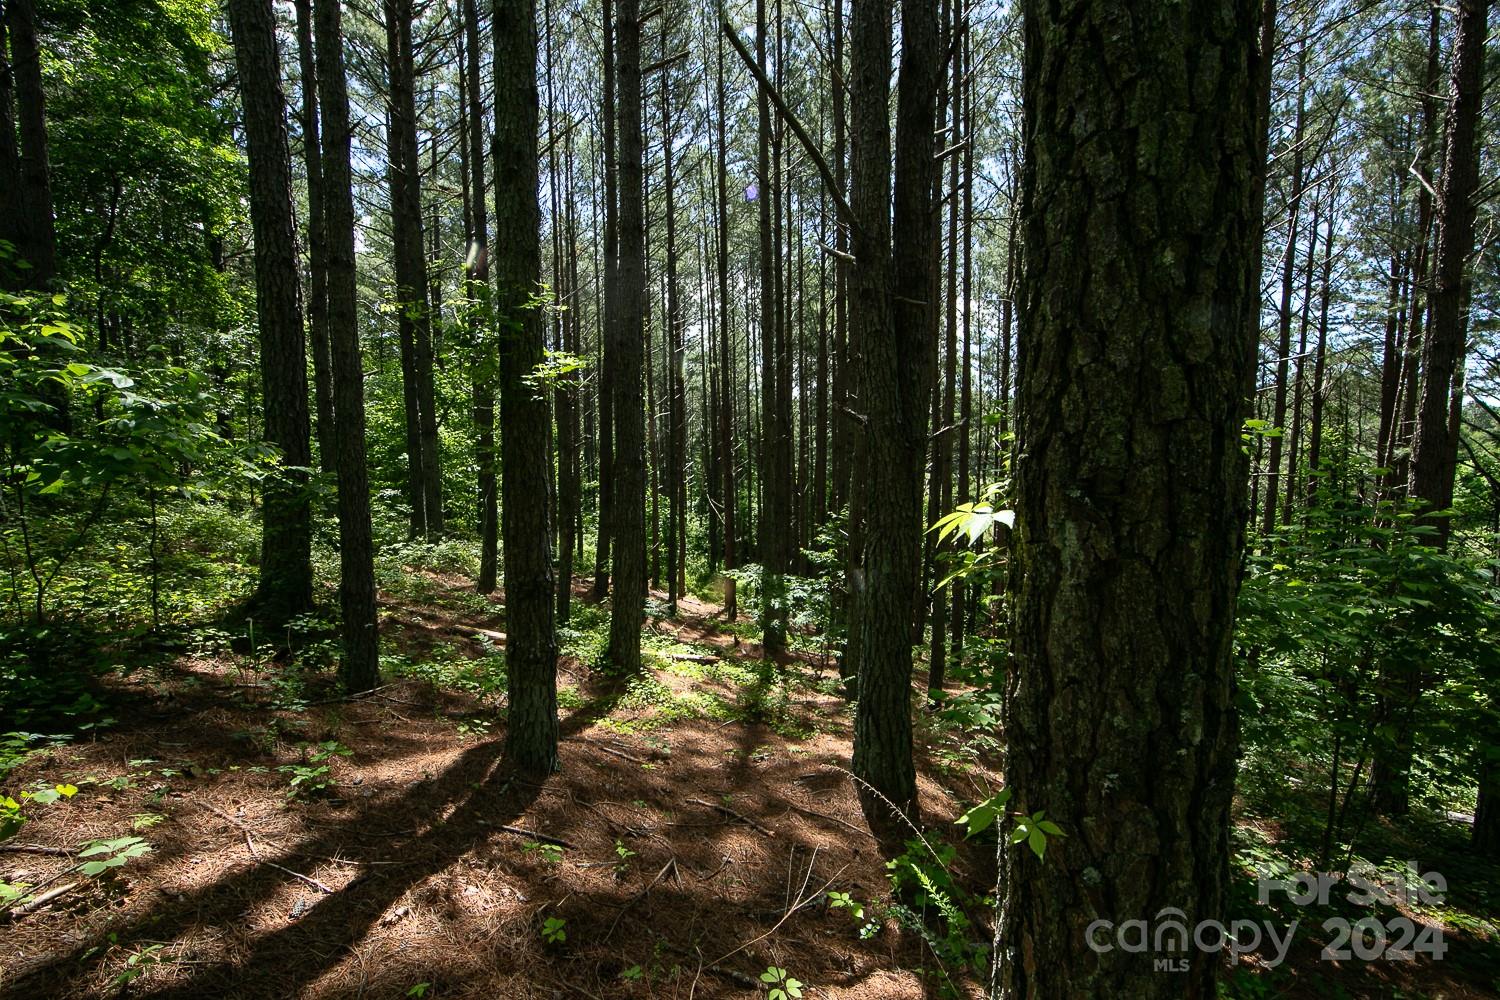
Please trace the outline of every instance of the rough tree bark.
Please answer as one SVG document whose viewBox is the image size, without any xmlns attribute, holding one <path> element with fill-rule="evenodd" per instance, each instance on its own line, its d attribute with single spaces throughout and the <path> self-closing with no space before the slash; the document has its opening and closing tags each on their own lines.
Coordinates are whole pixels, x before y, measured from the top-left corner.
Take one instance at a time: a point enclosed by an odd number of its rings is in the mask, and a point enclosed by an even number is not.
<svg viewBox="0 0 1500 1000">
<path fill-rule="evenodd" d="M 942 65 L 937 4 L 932 0 L 902 0 L 902 60 L 898 78 L 894 190 L 890 203 L 888 98 L 891 51 L 889 8 L 877 0 L 855 0 L 851 23 L 853 131 L 857 139 L 854 163 L 855 262 L 851 270 L 851 322 L 858 313 L 858 339 L 862 348 L 863 478 L 871 497 L 862 531 L 864 588 L 862 597 L 853 770 L 866 784 L 862 798 L 872 825 L 883 828 L 891 822 L 888 803 L 916 817 L 916 793 L 911 728 L 912 604 L 921 571 L 922 479 L 934 361 L 929 342 L 935 290 L 930 259 L 938 218 L 931 198 L 936 174 L 934 130 L 938 84 Z M 892 252 L 891 227 L 901 236 Z"/>
<path fill-rule="evenodd" d="M 24 277 L 24 285 L 33 288 L 49 288 L 56 276 L 57 252 L 46 126 L 45 98 L 34 0 L 8 0 L 4 14 L 11 47 L 10 64 L 14 79 L 14 98 L 20 139 L 18 160 L 20 204 L 24 217 L 21 229 L 23 241 L 18 244 L 19 256 L 32 265 Z"/>
<path fill-rule="evenodd" d="M 245 124 L 249 174 L 250 211 L 255 245 L 255 272 L 261 379 L 265 402 L 264 439 L 278 449 L 281 465 L 264 481 L 260 573 L 253 605 L 274 628 L 312 607 L 311 509 L 307 469 L 311 461 L 305 341 L 300 304 L 298 263 L 292 202 L 292 181 L 279 50 L 271 0 L 232 0 L 228 7 Z"/>
<path fill-rule="evenodd" d="M 552 541 L 546 498 L 550 447 L 548 404 L 530 378 L 544 358 L 544 322 L 536 302 L 541 274 L 538 144 L 539 100 L 536 77 L 537 47 L 535 0 L 495 0 L 493 20 L 495 92 L 495 225 L 507 238 L 494 255 L 498 331 L 501 407 L 502 519 L 509 689 L 506 753 L 514 767 L 533 774 L 556 771 L 558 735 Z"/>
<path fill-rule="evenodd" d="M 612 514 L 614 594 L 607 659 L 618 672 L 635 673 L 641 670 L 640 639 L 646 594 L 645 511 L 645 433 L 641 394 L 646 290 L 644 265 L 643 172 L 639 0 L 618 0 L 616 26 L 619 256 L 617 266 L 618 315 L 614 325 L 612 386 L 615 429 Z"/>
<path fill-rule="evenodd" d="M 1026 850 L 1003 849 L 997 995 L 1020 998 L 1212 998 L 1219 953 L 1148 954 L 1090 948 L 1087 933 L 1093 921 L 1153 920 L 1165 906 L 1180 909 L 1184 925 L 1223 916 L 1236 737 L 1232 707 L 1232 629 L 1246 510 L 1246 461 L 1240 441 L 1252 368 L 1256 232 L 1258 8 L 1236 0 L 1200 0 L 1134 9 L 1128 19 L 1106 0 L 1077 4 L 1065 14 L 1041 0 L 1023 6 L 1025 133 L 1030 141 L 1022 179 L 1025 274 L 1022 284 L 1017 484 L 1017 590 L 1005 725 L 1012 806 L 1054 820 L 1067 834 L 1050 842 L 1043 862 Z M 1153 957 L 1186 958 L 1188 971 L 1168 975 L 1153 971 Z"/>
<path fill-rule="evenodd" d="M 1476 194 L 1479 182 L 1479 147 L 1477 136 L 1481 104 L 1488 3 L 1484 0 L 1461 0 L 1455 31 L 1449 100 L 1445 128 L 1447 138 L 1435 212 L 1437 235 L 1430 293 L 1430 321 L 1421 348 L 1422 382 L 1415 407 L 1416 419 L 1409 472 L 1408 495 L 1430 513 L 1451 508 L 1459 437 L 1449 418 L 1454 396 L 1461 388 L 1471 286 L 1468 262 L 1475 249 Z M 1409 810 L 1409 775 L 1413 750 L 1412 719 L 1426 683 L 1419 670 L 1408 668 L 1390 680 L 1392 692 L 1386 709 L 1397 733 L 1395 740 L 1378 742 L 1371 769 L 1372 804 L 1389 815 L 1405 815 Z M 1427 516 L 1424 521 L 1433 529 L 1432 544 L 1445 549 L 1451 532 L 1448 516 Z"/>
<path fill-rule="evenodd" d="M 386 0 L 385 9 L 390 96 L 388 151 L 397 317 L 402 351 L 408 456 L 408 489 L 412 512 L 412 536 L 434 537 L 443 530 L 433 372 L 432 315 L 424 244 L 415 95 L 412 0 Z"/>
<path fill-rule="evenodd" d="M 307 320 L 313 364 L 316 411 L 316 436 L 319 452 L 319 467 L 325 475 L 334 473 L 336 462 L 332 373 L 327 320 L 328 287 L 319 118 L 317 95 L 317 67 L 312 25 L 311 0 L 294 0 L 301 78 L 301 123 L 308 206 L 308 247 L 309 273 Z"/>
<path fill-rule="evenodd" d="M 467 106 L 472 223 L 474 244 L 468 252 L 469 299 L 475 304 L 469 324 L 476 354 L 471 394 L 476 430 L 475 450 L 480 534 L 480 565 L 475 590 L 483 595 L 494 592 L 498 574 L 498 490 L 495 464 L 496 450 L 494 430 L 495 366 L 488 334 L 491 325 L 481 304 L 487 296 L 489 246 L 484 154 L 485 116 L 480 77 L 480 39 L 477 0 L 464 0 L 466 51 L 465 84 Z"/>
<path fill-rule="evenodd" d="M 351 133 L 341 30 L 341 8 L 338 0 L 314 0 L 314 27 L 318 60 L 318 91 L 324 117 L 322 173 L 325 197 L 325 230 L 328 259 L 328 322 L 333 377 L 341 572 L 340 593 L 343 647 L 339 678 L 348 691 L 361 691 L 374 687 L 379 680 L 378 641 L 366 448 L 363 372 L 358 331 L 354 215 L 350 165 Z"/>
</svg>

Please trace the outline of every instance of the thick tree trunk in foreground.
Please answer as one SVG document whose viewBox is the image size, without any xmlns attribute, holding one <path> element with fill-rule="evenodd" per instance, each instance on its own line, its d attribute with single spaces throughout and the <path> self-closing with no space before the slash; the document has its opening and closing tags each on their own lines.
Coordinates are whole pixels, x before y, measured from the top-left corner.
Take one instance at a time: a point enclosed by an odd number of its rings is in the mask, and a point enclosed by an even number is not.
<svg viewBox="0 0 1500 1000">
<path fill-rule="evenodd" d="M 644 189 L 643 172 L 639 0 L 618 0 L 615 38 L 617 46 L 619 248 L 617 287 L 618 314 L 613 330 L 612 386 L 615 429 L 613 479 L 614 491 L 611 515 L 614 582 L 608 660 L 614 669 L 628 674 L 641 670 L 640 639 L 646 594 L 645 523 L 645 435 L 642 393 L 645 300 Z"/>
<path fill-rule="evenodd" d="M 349 105 L 340 25 L 341 9 L 337 0 L 315 0 L 314 23 L 319 62 L 318 89 L 324 116 L 322 173 L 325 197 L 325 231 L 328 256 L 328 323 L 333 374 L 341 571 L 340 592 L 343 644 L 340 679 L 347 691 L 363 691 L 379 682 L 378 640 L 366 448 L 363 372 L 358 331 L 354 225 L 355 219 L 351 182 Z"/>
<path fill-rule="evenodd" d="M 500 353 L 502 484 L 502 517 L 509 701 L 506 753 L 518 770 L 545 774 L 557 770 L 556 644 L 550 525 L 546 501 L 550 442 L 547 401 L 528 379 L 544 358 L 544 316 L 535 303 L 541 277 L 538 141 L 539 100 L 535 73 L 537 46 L 534 0 L 497 0 L 494 7 L 495 71 L 495 225 L 506 237 L 494 256 Z"/>
<path fill-rule="evenodd" d="M 1253 357 L 1255 202 L 1258 9 L 1254 5 L 1216 0 L 1152 6 L 1121 23 L 1115 5 L 1095 0 L 1076 6 L 1064 20 L 1039 0 L 1025 3 L 1025 130 L 1031 141 L 1022 181 L 1026 269 L 1021 291 L 1022 353 L 1017 478 L 1018 582 L 1006 722 L 1012 807 L 1045 814 L 1067 833 L 1049 842 L 1044 863 L 1024 849 L 1003 848 L 997 995 L 1018 998 L 1212 998 L 1219 953 L 1106 953 L 1089 946 L 1092 921 L 1153 920 L 1165 906 L 1179 909 L 1187 926 L 1223 917 L 1236 734 L 1231 705 L 1233 619 L 1245 516 L 1246 461 L 1240 440 Z M 1165 974 L 1152 970 L 1155 957 L 1187 958 L 1188 972 Z M 1080 145 L 1075 122 L 1091 122 L 1091 140 Z"/>
<path fill-rule="evenodd" d="M 260 575 L 254 602 L 258 612 L 276 627 L 312 606 L 311 510 L 306 471 L 311 462 L 305 342 L 299 298 L 299 277 L 292 202 L 292 182 L 280 62 L 271 0 L 232 0 L 228 7 L 244 113 L 249 170 L 250 209 L 255 243 L 255 269 L 261 376 L 265 402 L 264 438 L 279 450 L 281 465 L 264 484 Z"/>
</svg>

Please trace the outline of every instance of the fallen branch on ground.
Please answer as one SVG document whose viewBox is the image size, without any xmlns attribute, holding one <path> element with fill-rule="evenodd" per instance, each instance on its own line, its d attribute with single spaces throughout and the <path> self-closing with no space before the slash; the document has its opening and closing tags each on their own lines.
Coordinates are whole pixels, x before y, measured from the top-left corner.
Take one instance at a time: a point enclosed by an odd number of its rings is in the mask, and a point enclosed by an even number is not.
<svg viewBox="0 0 1500 1000">
<path fill-rule="evenodd" d="M 495 824 L 492 828 L 511 834 L 530 838 L 538 842 L 551 844 L 569 849 L 577 849 L 575 844 L 561 838 L 523 828 L 501 824 Z"/>
<path fill-rule="evenodd" d="M 70 857 L 74 855 L 75 851 L 68 849 L 41 845 L 21 844 L 6 844 L 0 846 L 0 852 L 27 853 Z"/>
<path fill-rule="evenodd" d="M 57 887 L 30 900 L 16 905 L 5 911 L 2 915 L 14 918 L 36 911 L 46 906 L 59 897 L 78 887 L 81 883 L 74 882 Z"/>
<path fill-rule="evenodd" d="M 646 897 L 654 886 L 664 877 L 668 870 L 674 868 L 677 862 L 674 855 L 663 865 L 661 869 L 642 891 L 625 903 L 616 916 L 602 940 L 608 941 L 624 915 L 637 903 Z"/>
<path fill-rule="evenodd" d="M 726 806 L 695 798 L 686 800 L 689 803 L 703 806 L 715 810 L 733 818 L 753 828 L 767 837 L 775 837 L 774 832 L 754 820 Z"/>
</svg>

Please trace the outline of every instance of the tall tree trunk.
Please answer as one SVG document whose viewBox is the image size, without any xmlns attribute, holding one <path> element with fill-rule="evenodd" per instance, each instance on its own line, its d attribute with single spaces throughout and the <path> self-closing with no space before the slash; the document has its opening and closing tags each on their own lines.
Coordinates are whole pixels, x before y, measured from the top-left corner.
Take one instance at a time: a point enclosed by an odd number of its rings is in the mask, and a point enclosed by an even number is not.
<svg viewBox="0 0 1500 1000">
<path fill-rule="evenodd" d="M 611 544 L 614 532 L 612 514 L 615 494 L 614 479 L 615 429 L 613 384 L 617 362 L 613 357 L 617 336 L 616 327 L 619 321 L 620 293 L 618 270 L 619 251 L 617 149 L 616 131 L 618 112 L 615 91 L 617 76 L 614 54 L 615 26 L 612 0 L 602 0 L 603 23 L 602 88 L 601 105 L 604 185 L 603 258 L 603 304 L 601 361 L 597 391 L 599 400 L 599 457 L 598 520 L 592 600 L 602 601 L 609 590 Z"/>
<path fill-rule="evenodd" d="M 911 730 L 912 601 L 921 573 L 922 479 L 932 378 L 931 320 L 935 292 L 930 257 L 938 219 L 931 196 L 937 169 L 933 154 L 937 91 L 943 65 L 935 0 L 902 0 L 902 59 L 898 80 L 893 217 L 885 218 L 888 166 L 887 83 L 891 60 L 889 16 L 876 0 L 855 0 L 852 22 L 854 130 L 861 147 L 855 154 L 855 213 L 863 231 L 856 235 L 853 299 L 860 304 L 864 366 L 860 384 L 866 421 L 864 481 L 875 500 L 867 507 L 863 563 L 865 577 L 853 770 L 867 785 L 861 799 L 873 824 L 883 827 L 891 822 L 886 801 L 914 817 L 917 805 Z M 891 227 L 902 236 L 892 253 Z M 869 240 L 876 210 L 882 217 Z"/>
<path fill-rule="evenodd" d="M 972 49 L 967 7 L 964 6 L 960 19 L 961 68 L 958 74 L 962 105 L 963 133 L 967 140 L 963 150 L 962 206 L 962 361 L 959 418 L 961 426 L 957 431 L 959 438 L 957 499 L 961 503 L 972 502 L 971 460 L 973 404 L 971 333 L 973 282 L 973 178 L 974 140 L 973 80 L 971 74 Z M 955 666 L 962 666 L 964 642 L 967 627 L 969 586 L 962 577 L 952 583 L 953 593 L 952 656 Z"/>
<path fill-rule="evenodd" d="M 20 152 L 17 140 L 15 109 L 15 77 L 10 55 L 7 4 L 6 0 L 0 0 L 0 238 L 19 250 L 25 242 L 25 204 L 21 185 Z M 10 287 L 10 261 L 4 261 L 6 271 L 0 271 Z M 16 291 L 23 284 L 16 275 Z"/>
<path fill-rule="evenodd" d="M 576 372 L 570 372 L 561 379 L 556 398 L 556 418 L 558 430 L 559 473 L 558 496 L 559 518 L 559 568 L 557 586 L 557 618 L 560 623 L 566 623 L 571 615 L 572 581 L 581 493 L 581 470 L 579 413 L 580 405 L 579 380 Z M 563 335 L 562 350 L 578 356 L 581 352 L 577 250 L 574 207 L 572 163 L 572 131 L 564 139 L 565 174 L 563 220 L 563 257 L 562 274 L 568 290 L 569 301 L 562 315 Z"/>
<path fill-rule="evenodd" d="M 246 130 L 251 218 L 255 243 L 255 271 L 261 378 L 265 400 L 264 439 L 278 450 L 281 465 L 264 481 L 260 575 L 254 601 L 257 611 L 276 627 L 312 607 L 311 508 L 306 469 L 311 462 L 305 344 L 299 298 L 299 278 L 292 200 L 292 182 L 279 51 L 271 0 L 234 0 L 228 6 Z"/>
<path fill-rule="evenodd" d="M 341 6 L 338 0 L 314 0 L 318 88 L 324 118 L 322 175 L 324 184 L 326 239 L 328 255 L 328 319 L 334 391 L 341 577 L 340 588 L 343 646 L 340 679 L 346 690 L 363 692 L 379 682 L 378 639 L 365 436 L 364 379 L 358 331 L 354 227 L 355 223 L 350 164 L 351 135 L 341 29 Z"/>
<path fill-rule="evenodd" d="M 727 621 L 735 622 L 738 612 L 735 580 L 727 572 L 737 568 L 737 493 L 733 431 L 734 427 L 734 404 L 731 388 L 734 372 L 731 332 L 731 306 L 729 296 L 729 239 L 727 179 L 726 98 L 724 67 L 724 40 L 720 32 L 717 43 L 716 84 L 717 114 L 716 118 L 717 142 L 717 270 L 720 336 L 720 390 L 719 417 L 720 457 L 723 480 L 723 544 L 725 577 L 724 614 Z"/>
<path fill-rule="evenodd" d="M 1321 224 L 1322 200 L 1317 198 L 1314 202 L 1308 238 L 1298 322 L 1298 343 L 1295 360 L 1290 411 L 1290 425 L 1287 436 L 1287 468 L 1282 518 L 1282 523 L 1291 524 L 1295 500 L 1302 490 L 1302 485 L 1299 467 L 1307 349 L 1311 302 Z"/>
<path fill-rule="evenodd" d="M 309 282 L 307 316 L 313 362 L 316 427 L 320 469 L 326 475 L 334 474 L 336 462 L 332 373 L 328 328 L 328 282 L 317 86 L 316 55 L 313 40 L 311 0 L 294 0 L 298 42 L 302 97 L 301 122 L 304 160 L 307 177 Z"/>
<path fill-rule="evenodd" d="M 615 432 L 614 502 L 612 512 L 614 596 L 607 658 L 615 669 L 628 674 L 641 671 L 640 640 L 646 594 L 644 502 L 645 498 L 645 444 L 641 393 L 645 298 L 642 125 L 639 0 L 618 0 L 615 37 L 617 81 L 618 198 L 619 250 L 617 269 L 618 318 L 614 325 L 612 382 Z"/>
<path fill-rule="evenodd" d="M 773 658 L 785 649 L 787 619 L 784 588 L 790 527 L 788 485 L 785 479 L 783 450 L 789 447 L 790 428 L 782 425 L 782 407 L 778 398 L 780 383 L 781 304 L 778 297 L 777 277 L 779 273 L 774 217 L 779 215 L 779 200 L 772 169 L 772 122 L 767 87 L 757 88 L 758 121 L 756 178 L 759 225 L 760 315 L 761 477 L 762 509 L 758 525 L 757 554 L 762 566 L 761 595 L 761 621 L 764 655 Z M 762 75 L 766 74 L 768 29 L 764 0 L 756 0 L 756 59 Z"/>
<path fill-rule="evenodd" d="M 1411 256 L 1407 329 L 1403 350 L 1398 421 L 1391 442 L 1385 493 L 1390 494 L 1410 485 L 1412 451 L 1415 441 L 1423 344 L 1424 323 L 1432 302 L 1428 279 L 1432 255 L 1431 246 L 1437 207 L 1429 181 L 1418 186 L 1418 219 L 1416 244 L 1409 252 Z M 1419 91 L 1422 126 L 1415 169 L 1424 180 L 1433 176 L 1432 166 L 1439 142 L 1439 101 L 1442 4 L 1432 4 L 1429 13 L 1428 52 L 1425 80 Z M 1372 782 L 1378 800 L 1387 783 L 1378 779 L 1379 764 L 1372 768 Z"/>
<path fill-rule="evenodd" d="M 432 316 L 434 304 L 429 301 L 428 269 L 423 229 L 412 32 L 413 0 L 387 0 L 385 7 L 391 105 L 388 150 L 390 165 L 392 226 L 398 315 L 403 351 L 403 377 L 411 381 L 406 393 L 408 437 L 409 487 L 413 511 L 412 533 L 432 537 L 443 531 L 433 364 Z"/>
<path fill-rule="evenodd" d="M 948 161 L 946 295 L 944 373 L 941 391 L 941 411 L 936 426 L 934 471 L 938 504 L 928 511 L 925 528 L 954 508 L 953 472 L 955 439 L 959 432 L 955 426 L 958 374 L 958 287 L 960 183 L 960 156 L 950 151 Z M 928 691 L 936 696 L 942 692 L 947 666 L 949 618 L 953 612 L 946 589 L 938 586 L 932 593 Z M 949 129 L 945 144 L 956 144 L 962 135 L 961 102 L 963 83 L 958 41 L 961 0 L 949 0 L 952 14 L 948 48 L 953 54 L 953 69 L 949 91 Z M 933 582 L 947 575 L 940 555 L 951 550 L 952 545 L 934 543 Z"/>
<path fill-rule="evenodd" d="M 1024 3 L 1024 128 L 1032 141 L 1022 177 L 1026 265 L 1021 297 L 1022 350 L 1018 424 L 1016 604 L 1005 725 L 1012 807 L 1057 822 L 1068 838 L 1050 840 L 1044 862 L 1025 849 L 1003 847 L 997 993 L 1005 998 L 1213 998 L 1218 952 L 1138 953 L 1088 947 L 1095 921 L 1155 920 L 1164 906 L 1178 909 L 1186 926 L 1223 917 L 1237 735 L 1231 703 L 1234 610 L 1245 521 L 1246 465 L 1240 439 L 1254 362 L 1251 315 L 1256 309 L 1257 155 L 1257 10 L 1241 2 L 1194 0 L 1132 20 L 1128 42 L 1093 44 L 1090 39 L 1117 37 L 1117 8 L 1102 0 L 1060 8 L 1031 0 Z M 1152 967 L 1158 958 L 1186 959 L 1187 971 L 1164 976 Z M 1090 121 L 1093 141 L 1077 143 L 1074 122 Z M 1173 261 L 1172 268 L 1139 269 L 1125 261 Z M 1152 80 L 1147 90 L 1114 87 L 1119 80 Z"/>
<path fill-rule="evenodd" d="M 506 754 L 513 765 L 526 773 L 545 774 L 558 769 L 558 735 L 553 567 L 546 495 L 550 445 L 548 404 L 531 383 L 531 375 L 544 358 L 544 321 L 534 301 L 542 273 L 541 262 L 538 145 L 539 113 L 535 0 L 495 0 L 493 20 L 495 92 L 495 224 L 507 237 L 494 256 L 497 304 L 502 434 L 502 519 L 509 689 Z"/>
<path fill-rule="evenodd" d="M 1286 425 L 1289 381 L 1289 361 L 1291 352 L 1292 302 L 1301 208 L 1304 189 L 1304 133 L 1307 45 L 1305 39 L 1298 52 L 1297 105 L 1292 135 L 1292 158 L 1287 215 L 1287 234 L 1283 257 L 1278 310 L 1278 337 L 1276 351 L 1276 378 L 1272 424 L 1279 432 Z M 1279 433 L 1269 439 L 1266 467 L 1265 499 L 1261 531 L 1269 535 L 1276 527 L 1279 504 L 1279 478 L 1284 437 Z"/>
<path fill-rule="evenodd" d="M 480 537 L 480 565 L 475 590 L 482 594 L 493 593 L 497 583 L 499 517 L 494 426 L 495 376 L 494 346 L 489 335 L 492 326 L 484 307 L 488 294 L 488 215 L 484 162 L 485 114 L 480 77 L 481 56 L 478 5 L 475 0 L 463 0 L 466 44 L 465 97 L 467 108 L 473 245 L 469 248 L 467 272 L 470 307 L 469 329 L 475 354 L 471 394 L 476 434 L 475 449 Z"/>
<path fill-rule="evenodd" d="M 1309 499 L 1315 494 L 1321 469 L 1324 414 L 1326 401 L 1325 386 L 1326 375 L 1334 233 L 1337 220 L 1332 216 L 1328 222 L 1321 272 L 1320 289 L 1319 323 L 1311 391 L 1311 404 L 1307 466 L 1309 477 L 1306 492 Z M 1331 197 L 1331 215 L 1337 198 Z"/>
<path fill-rule="evenodd" d="M 1459 431 L 1451 419 L 1454 393 L 1461 391 L 1471 285 L 1468 261 L 1475 248 L 1476 193 L 1479 182 L 1479 145 L 1477 139 L 1482 93 L 1488 3 L 1484 0 L 1461 0 L 1455 31 L 1449 101 L 1445 125 L 1447 139 L 1436 209 L 1437 234 L 1428 330 L 1421 346 L 1422 377 L 1407 493 L 1428 512 L 1443 512 L 1452 506 Z M 1409 810 L 1409 776 L 1413 747 L 1413 718 L 1425 684 L 1420 671 L 1409 667 L 1390 680 L 1392 691 L 1387 710 L 1398 735 L 1394 740 L 1377 742 L 1371 770 L 1372 803 L 1388 815 L 1405 815 Z M 1431 544 L 1446 549 L 1451 529 L 1446 515 L 1425 517 L 1433 532 Z"/>
<path fill-rule="evenodd" d="M 1453 498 L 1453 469 L 1458 447 L 1457 436 L 1449 432 L 1449 406 L 1459 380 L 1466 344 L 1471 280 L 1468 261 L 1475 248 L 1476 193 L 1479 183 L 1479 146 L 1477 135 L 1482 95 L 1488 3 L 1484 0 L 1461 0 L 1455 40 L 1450 94 L 1445 129 L 1447 140 L 1440 184 L 1430 323 L 1422 348 L 1422 382 L 1412 455 L 1409 495 L 1434 512 L 1449 508 Z M 1438 546 L 1445 547 L 1450 533 L 1449 518 L 1435 517 L 1428 520 L 1436 530 Z"/>
<path fill-rule="evenodd" d="M 683 367 L 685 353 L 677 276 L 678 258 L 676 239 L 676 195 L 674 177 L 674 135 L 671 102 L 672 75 L 670 65 L 662 67 L 659 85 L 663 133 L 664 206 L 666 237 L 666 307 L 664 317 L 664 349 L 666 353 L 668 432 L 666 474 L 669 504 L 666 536 L 668 601 L 672 614 L 676 615 L 681 578 L 679 553 L 686 500 L 686 400 Z M 662 17 L 662 52 L 668 52 L 667 18 Z"/>
<path fill-rule="evenodd" d="M 858 364 L 855 347 L 851 339 L 848 310 L 848 270 L 849 228 L 844 220 L 836 220 L 834 246 L 834 320 L 833 457 L 832 507 L 836 512 L 851 502 L 850 484 L 854 461 L 854 439 L 859 426 L 849 415 L 850 403 L 856 401 Z M 831 87 L 834 140 L 834 176 L 840 197 L 848 194 L 848 162 L 844 64 L 844 0 L 832 0 L 831 56 L 834 79 Z M 851 515 L 845 546 L 853 545 L 853 524 Z"/>
<path fill-rule="evenodd" d="M 18 244 L 19 256 L 31 265 L 23 283 L 32 288 L 49 288 L 56 277 L 57 256 L 40 45 L 36 20 L 35 0 L 8 0 L 4 14 L 11 47 L 10 65 L 14 76 L 14 94 L 20 139 L 18 160 L 24 241 Z"/>
</svg>

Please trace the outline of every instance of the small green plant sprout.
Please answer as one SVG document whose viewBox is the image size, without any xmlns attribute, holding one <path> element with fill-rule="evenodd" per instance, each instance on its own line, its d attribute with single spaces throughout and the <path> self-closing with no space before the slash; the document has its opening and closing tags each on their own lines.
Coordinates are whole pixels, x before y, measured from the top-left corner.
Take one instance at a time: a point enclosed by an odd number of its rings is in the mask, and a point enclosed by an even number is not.
<svg viewBox="0 0 1500 1000">
<path fill-rule="evenodd" d="M 792 977 L 786 969 L 770 965 L 760 976 L 761 982 L 767 985 L 768 993 L 767 1000 L 800 1000 L 803 996 L 803 983 Z"/>
<path fill-rule="evenodd" d="M 1010 844 L 1015 845 L 1024 842 L 1039 859 L 1044 859 L 1048 837 L 1065 837 L 1063 831 L 1052 821 L 1044 819 L 1044 811 L 1039 811 L 1030 817 L 1022 816 L 1017 818 L 1014 830 L 1010 833 Z"/>
<path fill-rule="evenodd" d="M 92 858 L 77 866 L 76 870 L 87 876 L 98 877 L 124 865 L 130 860 L 150 852 L 152 848 L 142 837 L 122 837 L 110 840 L 95 840 L 86 842 L 78 854 L 78 858 Z"/>
<path fill-rule="evenodd" d="M 151 812 L 136 813 L 131 817 L 132 829 L 138 832 L 149 829 L 165 821 L 166 817 L 164 814 Z"/>
<path fill-rule="evenodd" d="M 405 995 L 409 997 L 424 998 L 427 994 L 432 985 L 430 982 L 424 981 L 414 985 L 407 990 Z"/>
<path fill-rule="evenodd" d="M 334 756 L 351 756 L 352 751 L 335 740 L 328 740 L 315 745 L 305 763 L 278 766 L 277 771 L 290 776 L 287 798 L 308 797 L 326 792 L 333 784 L 329 762 Z"/>
<path fill-rule="evenodd" d="M 965 828 L 965 837 L 970 838 L 988 829 L 995 824 L 997 819 L 1004 815 L 1004 808 L 1012 796 L 1012 789 L 1003 787 L 997 794 L 974 806 L 959 817 L 957 824 Z"/>
<path fill-rule="evenodd" d="M 66 799 L 76 795 L 79 790 L 74 784 L 57 784 L 53 788 L 45 789 L 30 793 L 23 793 L 23 798 L 28 798 L 40 804 L 49 805 L 56 802 L 60 799 Z"/>
<path fill-rule="evenodd" d="M 567 937 L 565 928 L 566 919 L 558 917 L 547 917 L 542 927 L 541 934 L 544 942 L 548 944 L 559 944 L 565 942 Z"/>
<path fill-rule="evenodd" d="M 549 864 L 560 864 L 564 854 L 564 848 L 560 845 L 548 843 L 542 843 L 535 841 L 525 841 L 522 845 L 523 852 L 539 855 L 543 861 Z"/>
<path fill-rule="evenodd" d="M 28 889 L 30 888 L 30 883 L 18 882 L 13 884 L 0 881 L 0 911 L 29 899 Z"/>
<path fill-rule="evenodd" d="M 879 932 L 880 926 L 876 914 L 869 912 L 865 904 L 854 898 L 848 892 L 828 892 L 828 901 L 831 908 L 848 910 L 853 921 L 859 925 L 859 936 L 863 941 L 872 938 Z"/>
<path fill-rule="evenodd" d="M 50 788 L 45 788 L 34 791 L 23 791 L 20 795 L 20 801 L 0 793 L 0 840 L 4 840 L 15 834 L 28 819 L 22 811 L 24 803 L 31 802 L 43 805 L 50 805 L 62 799 L 67 799 L 77 794 L 79 788 L 72 784 L 58 784 Z"/>
<path fill-rule="evenodd" d="M 637 964 L 623 970 L 619 974 L 619 979 L 629 982 L 638 982 L 642 979 L 644 974 L 641 966 Z"/>
<path fill-rule="evenodd" d="M 1044 858 L 1048 837 L 1062 837 L 1067 836 L 1057 824 L 1044 818 L 1044 811 L 1039 811 L 1033 815 L 1015 814 L 1013 827 L 1009 834 L 1009 842 L 1014 846 L 1024 842 L 1040 859 Z M 957 824 L 965 828 L 965 837 L 972 837 L 994 826 L 998 820 L 1007 815 L 1005 808 L 1012 795 L 1011 789 L 1005 788 L 995 795 L 971 808 L 958 819 Z"/>
<path fill-rule="evenodd" d="M 628 870 L 629 863 L 629 859 L 636 856 L 636 852 L 630 848 L 621 840 L 617 838 L 615 842 L 614 850 L 617 856 L 618 860 L 614 867 L 617 873 L 622 874 Z"/>
<path fill-rule="evenodd" d="M 846 892 L 828 892 L 828 900 L 830 907 L 848 909 L 856 922 L 863 919 L 865 911 L 863 905 Z"/>
<path fill-rule="evenodd" d="M 149 945 L 131 953 L 126 959 L 125 965 L 121 972 L 113 978 L 112 985 L 120 988 L 125 986 L 141 976 L 151 967 L 162 963 L 161 953 L 165 946 L 159 943 Z"/>
</svg>

